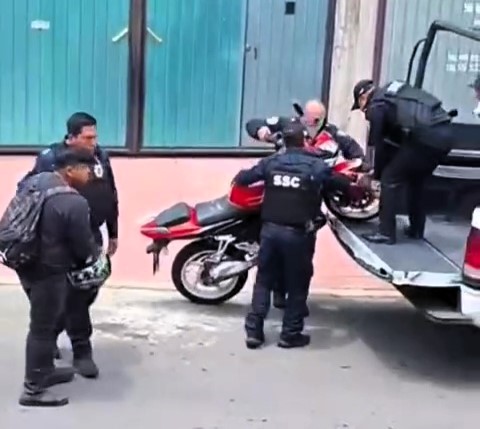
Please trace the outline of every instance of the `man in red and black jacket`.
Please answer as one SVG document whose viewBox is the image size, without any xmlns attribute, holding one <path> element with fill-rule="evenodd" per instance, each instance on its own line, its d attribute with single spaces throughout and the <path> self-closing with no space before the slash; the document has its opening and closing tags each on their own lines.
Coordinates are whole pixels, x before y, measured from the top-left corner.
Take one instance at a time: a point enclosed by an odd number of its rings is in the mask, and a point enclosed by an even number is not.
<svg viewBox="0 0 480 429">
<path fill-rule="evenodd" d="M 326 122 L 326 110 L 323 104 L 317 100 L 310 100 L 305 106 L 302 118 L 295 117 L 275 116 L 269 118 L 259 119 L 258 118 L 249 120 L 246 125 L 246 130 L 251 138 L 261 141 L 268 141 L 274 133 L 281 133 L 284 128 L 293 121 L 301 121 L 305 127 L 305 131 L 311 146 L 315 147 L 318 141 L 328 133 L 338 145 L 345 159 L 361 159 L 365 162 L 365 154 L 362 147 L 349 135 L 341 131 L 333 124 Z"/>
</svg>

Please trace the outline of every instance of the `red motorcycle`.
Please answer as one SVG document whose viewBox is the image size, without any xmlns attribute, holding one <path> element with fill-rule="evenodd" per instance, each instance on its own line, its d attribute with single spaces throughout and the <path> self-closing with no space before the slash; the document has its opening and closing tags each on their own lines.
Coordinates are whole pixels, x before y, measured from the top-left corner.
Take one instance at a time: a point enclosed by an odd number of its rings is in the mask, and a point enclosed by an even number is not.
<svg viewBox="0 0 480 429">
<path fill-rule="evenodd" d="M 194 303 L 215 305 L 225 302 L 239 293 L 246 283 L 249 270 L 256 265 L 259 247 L 258 243 L 261 224 L 260 213 L 264 189 L 263 182 L 247 187 L 233 185 L 228 194 L 214 200 L 198 203 L 192 206 L 184 202 L 180 202 L 165 210 L 141 226 L 141 233 L 153 241 L 147 248 L 147 254 L 153 254 L 153 273 L 159 269 L 159 254 L 170 242 L 178 240 L 192 240 L 182 248 L 173 261 L 171 272 L 172 280 L 178 292 Z M 368 220 L 378 215 L 378 196 L 368 189 L 364 189 L 356 200 L 339 192 L 333 192 L 323 196 L 328 209 L 336 216 L 357 220 Z M 354 186 L 361 172 L 362 160 L 341 160 L 338 145 L 326 132 L 321 141 L 317 141 L 311 150 L 320 150 L 325 162 L 331 165 L 334 171 L 348 177 Z M 187 278 L 187 271 L 191 268 L 197 268 L 191 279 Z M 275 142 L 277 150 L 282 150 L 281 136 Z"/>
</svg>

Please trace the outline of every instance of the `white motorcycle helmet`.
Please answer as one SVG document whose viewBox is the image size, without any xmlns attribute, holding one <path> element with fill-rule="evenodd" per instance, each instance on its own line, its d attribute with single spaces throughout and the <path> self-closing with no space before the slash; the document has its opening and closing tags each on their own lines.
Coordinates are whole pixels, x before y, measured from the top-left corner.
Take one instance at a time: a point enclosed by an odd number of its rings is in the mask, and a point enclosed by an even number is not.
<svg viewBox="0 0 480 429">
<path fill-rule="evenodd" d="M 97 288 L 103 285 L 110 276 L 111 274 L 111 262 L 109 256 L 102 253 L 95 261 L 81 269 L 73 270 L 67 274 L 69 280 L 72 286 L 77 289 L 88 290 L 93 288 Z"/>
</svg>

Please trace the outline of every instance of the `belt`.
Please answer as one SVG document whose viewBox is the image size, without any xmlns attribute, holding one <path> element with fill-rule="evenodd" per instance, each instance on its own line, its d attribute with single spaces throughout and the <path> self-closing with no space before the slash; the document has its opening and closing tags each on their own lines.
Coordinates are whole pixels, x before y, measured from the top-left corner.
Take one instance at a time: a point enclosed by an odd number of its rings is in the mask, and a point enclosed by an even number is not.
<svg viewBox="0 0 480 429">
<path fill-rule="evenodd" d="M 297 232 L 305 232 L 307 231 L 306 226 L 302 225 L 281 224 L 272 222 L 264 222 L 264 224 L 267 224 L 275 226 L 280 227 Z"/>
</svg>

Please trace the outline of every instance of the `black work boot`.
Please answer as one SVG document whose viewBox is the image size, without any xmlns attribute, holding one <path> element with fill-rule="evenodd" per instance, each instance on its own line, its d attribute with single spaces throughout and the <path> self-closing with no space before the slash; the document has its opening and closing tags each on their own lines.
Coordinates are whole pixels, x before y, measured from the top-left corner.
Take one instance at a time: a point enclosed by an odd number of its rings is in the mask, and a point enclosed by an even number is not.
<svg viewBox="0 0 480 429">
<path fill-rule="evenodd" d="M 381 184 L 381 203 L 379 215 L 379 220 L 380 222 L 378 231 L 362 235 L 364 239 L 372 243 L 379 244 L 385 244 L 392 245 L 396 243 L 396 223 L 397 201 L 399 194 L 400 184 Z"/>
<path fill-rule="evenodd" d="M 74 354 L 73 365 L 78 374 L 85 378 L 93 379 L 99 377 L 99 370 L 96 364 L 93 359 L 92 354 L 90 351 L 87 353 L 79 353 L 74 350 Z"/>
<path fill-rule="evenodd" d="M 73 368 L 69 367 L 64 367 L 62 368 L 56 368 L 46 379 L 44 383 L 45 387 L 49 387 L 60 384 L 67 383 L 71 382 L 74 378 L 75 372 Z"/>
<path fill-rule="evenodd" d="M 310 344 L 310 336 L 308 335 L 299 333 L 294 335 L 288 336 L 281 335 L 280 339 L 278 343 L 278 347 L 286 349 L 306 347 Z"/>
<path fill-rule="evenodd" d="M 45 389 L 46 386 L 39 387 L 40 385 L 29 380 L 26 380 L 24 384 L 24 389 L 19 399 L 19 403 L 21 406 L 32 407 L 58 407 L 66 405 L 69 403 L 68 397 L 60 396 L 55 395 Z"/>
<path fill-rule="evenodd" d="M 255 332 L 247 332 L 246 343 L 246 347 L 249 349 L 257 349 L 261 347 L 265 342 L 265 337 L 263 331 L 264 330 L 259 330 Z"/>
<path fill-rule="evenodd" d="M 396 238 L 391 236 L 385 235 L 379 232 L 371 232 L 373 233 L 366 234 L 362 234 L 362 237 L 366 240 L 372 243 L 379 244 L 383 244 L 392 245 L 396 243 Z"/>
<path fill-rule="evenodd" d="M 25 391 L 21 395 L 19 401 L 19 405 L 27 407 L 58 407 L 68 405 L 69 401 L 68 397 L 59 396 L 55 395 L 50 392 L 46 391 L 39 393 L 34 393 L 32 394 Z"/>
<path fill-rule="evenodd" d="M 424 238 L 424 236 L 423 232 L 418 232 L 420 231 L 415 230 L 410 226 L 406 226 L 404 229 L 404 233 L 407 237 L 411 239 L 420 240 Z"/>
<path fill-rule="evenodd" d="M 260 348 L 263 344 L 264 344 L 265 340 L 259 337 L 249 336 L 247 336 L 246 341 L 246 347 L 251 350 Z"/>
<path fill-rule="evenodd" d="M 273 306 L 278 309 L 284 309 L 286 305 L 286 300 L 285 293 L 276 291 L 274 291 L 273 294 Z"/>
</svg>

